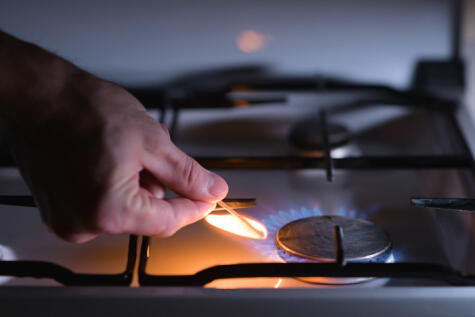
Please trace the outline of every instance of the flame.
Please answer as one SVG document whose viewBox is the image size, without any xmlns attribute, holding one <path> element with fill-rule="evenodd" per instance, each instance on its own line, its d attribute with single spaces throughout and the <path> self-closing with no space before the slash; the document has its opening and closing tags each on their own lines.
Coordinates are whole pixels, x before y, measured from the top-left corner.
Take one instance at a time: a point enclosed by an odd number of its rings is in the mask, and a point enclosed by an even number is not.
<svg viewBox="0 0 475 317">
<path fill-rule="evenodd" d="M 243 216 L 248 222 L 250 224 L 258 231 L 263 234 L 259 235 L 245 226 L 235 217 L 229 214 L 221 215 L 210 214 L 204 219 L 211 225 L 227 232 L 244 237 L 254 239 L 267 239 L 267 229 L 262 223 L 255 219 L 249 217 Z"/>
</svg>

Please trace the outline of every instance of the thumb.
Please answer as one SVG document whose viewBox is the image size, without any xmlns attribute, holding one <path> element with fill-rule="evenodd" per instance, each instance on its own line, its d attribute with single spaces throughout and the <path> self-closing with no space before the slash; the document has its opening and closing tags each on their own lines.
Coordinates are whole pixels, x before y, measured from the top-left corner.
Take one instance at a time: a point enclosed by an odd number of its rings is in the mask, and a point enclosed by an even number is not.
<svg viewBox="0 0 475 317">
<path fill-rule="evenodd" d="M 209 202 L 215 202 L 223 199 L 227 194 L 228 190 L 228 186 L 226 182 L 222 177 L 203 168 L 199 163 L 176 147 L 170 140 L 169 143 L 160 147 L 157 153 L 147 153 L 145 160 L 145 166 L 149 171 L 159 182 L 176 193 L 190 199 L 195 200 Z"/>
</svg>

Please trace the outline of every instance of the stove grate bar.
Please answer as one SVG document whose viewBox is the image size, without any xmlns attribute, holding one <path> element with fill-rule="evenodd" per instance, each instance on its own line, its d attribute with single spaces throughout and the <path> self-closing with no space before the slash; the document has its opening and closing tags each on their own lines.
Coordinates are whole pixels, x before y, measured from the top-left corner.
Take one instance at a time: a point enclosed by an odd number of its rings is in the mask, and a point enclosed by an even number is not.
<svg viewBox="0 0 475 317">
<path fill-rule="evenodd" d="M 468 285 L 475 286 L 475 275 L 465 275 L 447 266 L 429 263 L 411 263 L 407 262 L 393 263 L 347 263 L 343 265 L 337 263 L 247 263 L 228 265 L 220 265 L 208 268 L 193 275 L 152 275 L 147 273 L 147 264 L 150 254 L 150 238 L 143 236 L 139 260 L 139 284 L 143 286 L 203 286 L 216 280 L 232 278 L 285 277 L 289 278 L 304 277 L 345 277 L 404 278 L 441 280 L 451 285 Z"/>
<path fill-rule="evenodd" d="M 331 148 L 329 140 L 327 123 L 326 114 L 325 110 L 321 110 L 319 116 L 320 123 L 321 129 L 321 133 L 323 145 L 324 153 L 323 160 L 325 168 L 326 176 L 326 178 L 328 182 L 332 182 L 333 178 L 333 161 L 331 155 Z"/>
<path fill-rule="evenodd" d="M 473 168 L 473 160 L 471 156 L 467 155 L 430 155 L 426 156 L 375 156 L 355 157 L 339 158 L 332 159 L 334 169 L 345 169 L 349 170 L 356 169 L 422 169 Z M 312 158 L 296 156 L 282 156 L 280 157 L 194 157 L 198 162 L 206 168 L 211 169 L 326 169 L 325 158 Z"/>
<path fill-rule="evenodd" d="M 431 208 L 448 210 L 457 211 L 466 211 L 475 212 L 475 199 L 459 198 L 441 198 L 443 197 L 435 198 L 422 198 L 419 197 L 415 198 L 411 198 L 410 201 L 411 205 L 417 207 Z"/>
<path fill-rule="evenodd" d="M 234 278 L 249 278 L 272 277 L 286 278 L 309 277 L 338 277 L 342 278 L 361 277 L 384 278 L 400 278 L 423 279 L 438 280 L 443 281 L 451 285 L 464 286 L 475 286 L 475 276 L 471 275 L 464 275 L 445 266 L 428 263 L 347 263 L 344 267 L 336 263 L 243 263 L 245 264 L 225 265 L 212 267 L 199 272 L 194 275 L 175 275 L 165 276 L 141 274 L 140 284 L 144 286 L 203 286 L 216 280 Z"/>
<path fill-rule="evenodd" d="M 92 274 L 76 273 L 60 265 L 51 262 L 35 261 L 0 261 L 0 276 L 40 278 L 52 279 L 66 286 L 128 286 L 132 281 L 133 273 L 137 256 L 138 237 L 132 234 L 129 238 L 126 267 L 123 273 L 115 274 Z"/>
</svg>

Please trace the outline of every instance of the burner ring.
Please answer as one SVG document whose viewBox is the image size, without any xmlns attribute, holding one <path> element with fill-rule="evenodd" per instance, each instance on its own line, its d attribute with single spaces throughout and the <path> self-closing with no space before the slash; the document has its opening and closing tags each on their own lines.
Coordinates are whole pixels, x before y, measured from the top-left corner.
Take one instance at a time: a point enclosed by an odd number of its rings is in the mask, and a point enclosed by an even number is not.
<svg viewBox="0 0 475 317">
<path fill-rule="evenodd" d="M 333 228 L 337 225 L 343 229 L 343 246 L 346 262 L 369 262 L 373 261 L 384 262 L 387 260 L 391 252 L 391 242 L 387 233 L 383 230 L 372 223 L 361 219 L 336 216 L 317 216 L 297 220 L 289 223 L 280 228 L 276 236 L 276 243 L 279 248 L 284 251 L 295 256 L 317 262 L 336 262 L 336 255 L 333 238 Z"/>
<path fill-rule="evenodd" d="M 304 119 L 293 126 L 290 132 L 289 137 L 292 144 L 298 149 L 305 151 L 320 151 L 324 150 L 324 144 L 321 131 L 322 127 L 316 118 L 311 118 L 309 119 Z M 327 124 L 328 138 L 329 144 L 332 149 L 348 144 L 351 138 L 351 133 L 348 128 L 341 124 L 330 122 Z"/>
</svg>

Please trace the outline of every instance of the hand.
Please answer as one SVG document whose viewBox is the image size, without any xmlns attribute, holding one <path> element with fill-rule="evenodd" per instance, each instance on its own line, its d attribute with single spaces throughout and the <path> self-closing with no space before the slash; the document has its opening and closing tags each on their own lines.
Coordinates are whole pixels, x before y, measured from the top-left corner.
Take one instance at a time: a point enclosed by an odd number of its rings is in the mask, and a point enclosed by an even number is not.
<svg viewBox="0 0 475 317">
<path fill-rule="evenodd" d="M 43 221 L 61 238 L 74 242 L 84 242 L 102 233 L 116 234 L 121 233 L 138 234 L 165 237 L 173 234 L 179 229 L 200 219 L 215 207 L 215 202 L 224 198 L 228 190 L 226 182 L 219 176 L 206 170 L 171 143 L 167 129 L 148 116 L 144 108 L 134 97 L 122 88 L 79 71 L 69 78 L 58 93 L 37 99 L 34 108 L 42 111 L 24 112 L 19 124 L 14 129 L 14 152 L 21 171 L 32 191 L 40 209 Z M 165 187 L 182 197 L 169 199 L 163 199 Z"/>
</svg>

